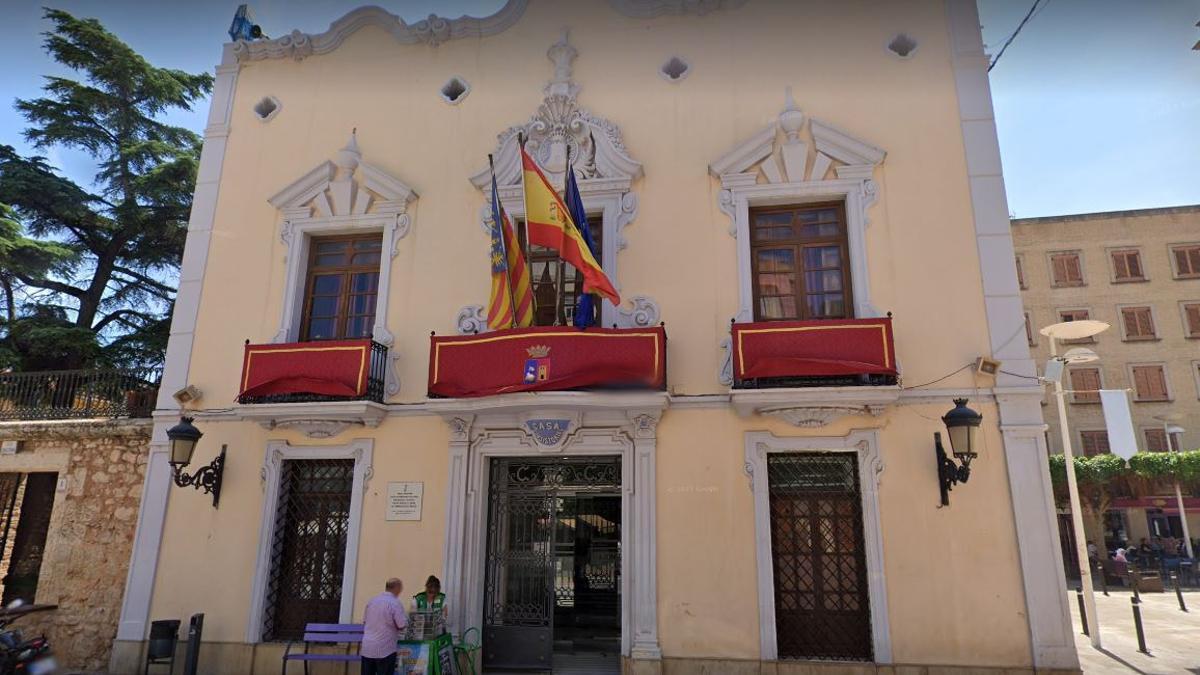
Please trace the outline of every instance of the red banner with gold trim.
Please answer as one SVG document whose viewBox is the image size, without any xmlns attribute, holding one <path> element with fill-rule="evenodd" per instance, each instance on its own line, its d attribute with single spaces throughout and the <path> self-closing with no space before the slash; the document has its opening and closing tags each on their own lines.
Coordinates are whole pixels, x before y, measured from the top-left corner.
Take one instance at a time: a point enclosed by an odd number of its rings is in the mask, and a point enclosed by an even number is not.
<svg viewBox="0 0 1200 675">
<path fill-rule="evenodd" d="M 348 397 L 361 396 L 366 393 L 370 370 L 371 340 L 366 339 L 257 345 L 247 344 L 245 348 L 240 395 L 250 397 L 290 394 L 310 394 Z"/>
<path fill-rule="evenodd" d="M 428 386 L 429 395 L 440 397 L 475 397 L 525 391 L 544 391 L 589 388 L 665 388 L 666 336 L 664 328 L 626 329 L 591 328 L 584 330 L 566 327 L 539 327 L 496 331 L 480 335 L 431 337 L 430 366 Z"/>
<path fill-rule="evenodd" d="M 891 319 L 886 318 L 737 323 L 732 325 L 733 359 L 736 380 L 777 377 L 827 377 L 866 374 L 897 375 Z"/>
</svg>

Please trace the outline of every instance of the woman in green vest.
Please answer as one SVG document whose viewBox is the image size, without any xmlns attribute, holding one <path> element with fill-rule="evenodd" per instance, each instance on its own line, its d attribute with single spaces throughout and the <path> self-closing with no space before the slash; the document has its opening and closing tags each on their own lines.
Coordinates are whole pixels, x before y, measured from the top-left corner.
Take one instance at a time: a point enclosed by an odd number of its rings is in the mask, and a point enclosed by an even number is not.
<svg viewBox="0 0 1200 675">
<path fill-rule="evenodd" d="M 435 576 L 431 575 L 427 579 L 424 592 L 415 595 L 413 599 L 416 611 L 425 613 L 434 612 L 439 612 L 446 613 L 445 598 L 445 594 L 440 591 L 441 587 L 440 580 Z"/>
</svg>

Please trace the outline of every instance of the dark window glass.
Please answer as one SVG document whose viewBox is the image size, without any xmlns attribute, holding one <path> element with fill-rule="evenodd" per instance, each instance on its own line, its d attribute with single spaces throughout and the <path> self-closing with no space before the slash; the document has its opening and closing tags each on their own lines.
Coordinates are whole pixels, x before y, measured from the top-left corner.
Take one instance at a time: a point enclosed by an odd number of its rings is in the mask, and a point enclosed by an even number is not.
<svg viewBox="0 0 1200 675">
<path fill-rule="evenodd" d="M 363 236 L 314 239 L 311 244 L 305 305 L 301 334 L 301 340 L 323 340 L 368 338 L 372 336 L 378 293 L 378 281 L 382 241 L 381 234 L 372 234 Z"/>
<path fill-rule="evenodd" d="M 839 203 L 812 206 L 759 209 L 750 211 L 755 319 L 760 321 L 846 318 L 852 316 L 848 255 L 843 206 Z"/>
</svg>

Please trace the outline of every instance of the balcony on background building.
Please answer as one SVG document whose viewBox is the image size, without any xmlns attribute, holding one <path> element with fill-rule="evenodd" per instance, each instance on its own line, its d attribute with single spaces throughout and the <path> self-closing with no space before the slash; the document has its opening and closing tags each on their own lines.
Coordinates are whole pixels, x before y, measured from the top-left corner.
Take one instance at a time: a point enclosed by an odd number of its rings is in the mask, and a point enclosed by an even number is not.
<svg viewBox="0 0 1200 675">
<path fill-rule="evenodd" d="M 845 319 L 732 323 L 734 389 L 750 389 L 793 387 L 827 387 L 896 385 L 897 375 L 891 317 L 866 319 Z"/>
<path fill-rule="evenodd" d="M 0 420 L 10 421 L 138 417 L 150 417 L 155 406 L 161 373 L 157 370 L 132 370 L 91 369 L 53 371 L 0 373 Z"/>
<path fill-rule="evenodd" d="M 384 402 L 388 352 L 387 347 L 368 339 L 272 344 L 254 344 L 246 343 L 238 399 L 239 404 L 266 404 L 359 401 Z"/>
<path fill-rule="evenodd" d="M 666 331 L 662 326 L 645 328 L 611 329 L 600 328 L 546 327 L 511 329 L 476 335 L 431 337 L 428 393 L 431 398 L 474 398 L 508 393 L 580 390 L 663 391 L 666 387 Z"/>
</svg>

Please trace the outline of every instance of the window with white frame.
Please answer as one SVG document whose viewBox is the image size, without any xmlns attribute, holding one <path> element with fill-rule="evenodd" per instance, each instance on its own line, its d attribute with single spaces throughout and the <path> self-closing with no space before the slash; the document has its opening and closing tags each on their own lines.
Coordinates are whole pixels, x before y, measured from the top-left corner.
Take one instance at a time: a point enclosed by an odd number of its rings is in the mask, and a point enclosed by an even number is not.
<svg viewBox="0 0 1200 675">
<path fill-rule="evenodd" d="M 774 121 L 709 164 L 709 173 L 721 182 L 717 206 L 731 218 L 730 232 L 736 240 L 739 281 L 739 304 L 737 322 L 810 317 L 814 318 L 869 317 L 879 315 L 869 300 L 869 272 L 865 237 L 869 209 L 879 195 L 873 173 L 887 153 L 820 120 L 809 119 L 797 108 L 789 90 L 785 108 Z"/>
</svg>

